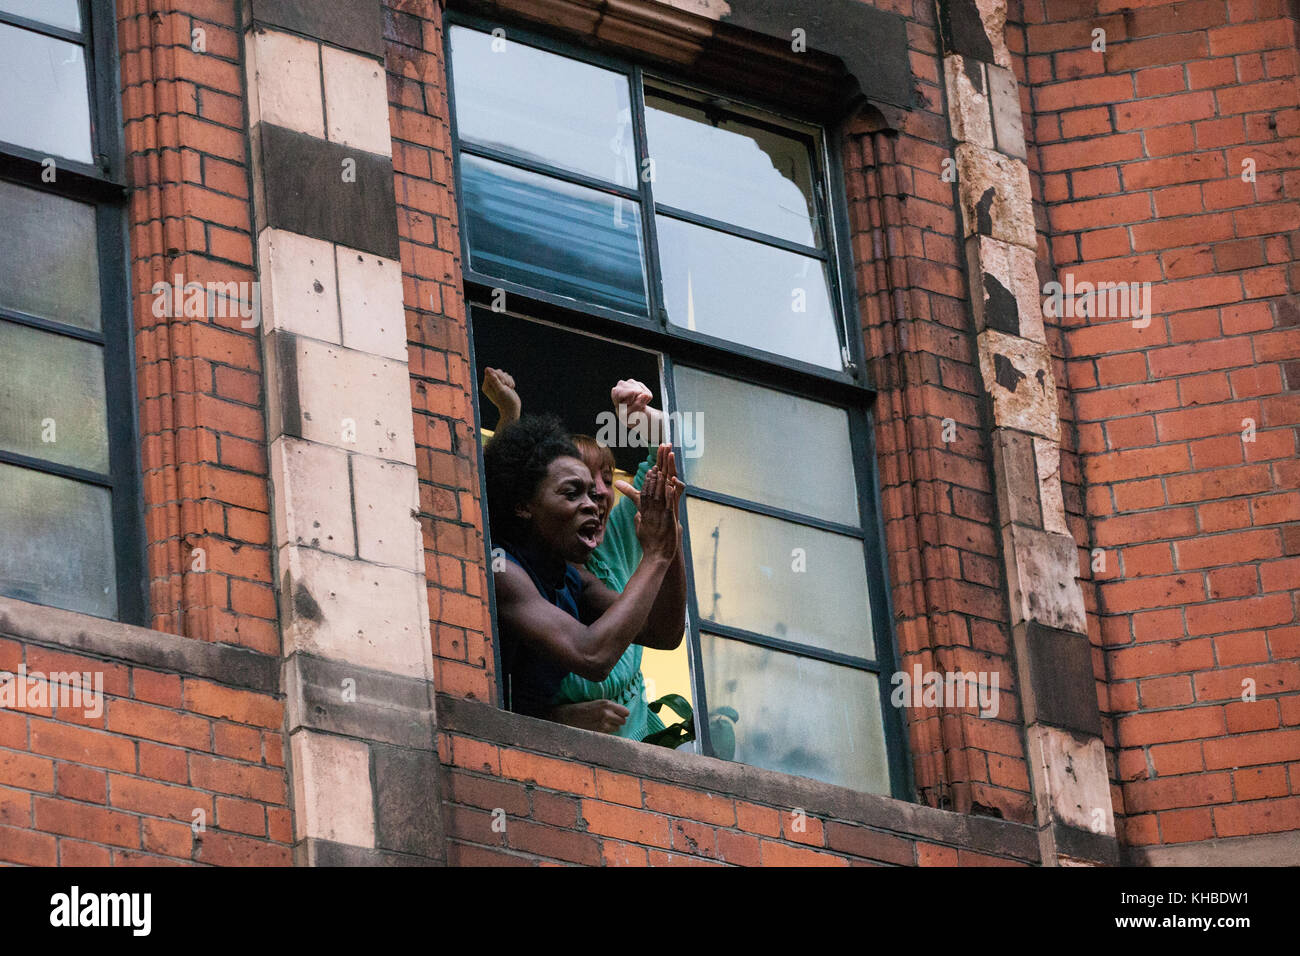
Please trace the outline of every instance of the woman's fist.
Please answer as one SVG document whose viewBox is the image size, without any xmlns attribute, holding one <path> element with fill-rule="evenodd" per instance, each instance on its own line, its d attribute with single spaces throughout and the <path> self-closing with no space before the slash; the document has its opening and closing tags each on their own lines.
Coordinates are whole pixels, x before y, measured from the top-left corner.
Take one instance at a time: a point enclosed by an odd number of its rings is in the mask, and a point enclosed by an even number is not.
<svg viewBox="0 0 1300 956">
<path fill-rule="evenodd" d="M 521 401 L 516 391 L 514 378 L 502 369 L 485 368 L 482 392 L 498 410 L 500 416 L 497 426 L 497 431 L 518 420 L 521 414 Z"/>
</svg>

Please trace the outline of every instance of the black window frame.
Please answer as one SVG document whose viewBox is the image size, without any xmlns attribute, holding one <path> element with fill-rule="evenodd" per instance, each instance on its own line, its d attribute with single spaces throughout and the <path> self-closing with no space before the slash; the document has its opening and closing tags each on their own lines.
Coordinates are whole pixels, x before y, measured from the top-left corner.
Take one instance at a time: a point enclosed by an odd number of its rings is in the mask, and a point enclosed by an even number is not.
<svg viewBox="0 0 1300 956">
<path fill-rule="evenodd" d="M 110 492 L 118 622 L 147 625 L 147 584 L 144 572 L 145 537 L 138 448 L 139 434 L 133 326 L 129 287 L 126 163 L 123 141 L 114 9 L 111 0 L 78 0 L 82 30 L 76 32 L 0 11 L 1 23 L 80 45 L 85 52 L 93 163 L 85 163 L 0 140 L 0 178 L 22 187 L 85 203 L 95 208 L 101 323 L 100 333 L 0 307 L 0 320 L 102 346 L 103 350 L 109 459 L 109 473 L 101 474 L 0 449 L 0 462 L 105 488 Z M 44 163 L 51 158 L 55 164 L 55 182 L 43 182 Z"/>
<path fill-rule="evenodd" d="M 689 656 L 697 738 L 701 753 L 714 755 L 709 736 L 700 631 L 752 645 L 876 673 L 892 798 L 915 801 L 913 770 L 902 714 L 889 703 L 898 661 L 887 567 L 872 410 L 876 396 L 864 360 L 865 345 L 858 316 L 847 203 L 843 188 L 843 162 L 838 143 L 825 124 L 797 118 L 751 94 L 706 88 L 671 68 L 649 67 L 553 36 L 513 19 L 489 19 L 449 8 L 444 19 L 444 57 L 451 144 L 460 237 L 471 374 L 476 374 L 472 313 L 477 308 L 492 309 L 496 290 L 505 290 L 508 314 L 658 353 L 661 359 L 665 409 L 677 409 L 673 370 L 677 364 L 842 408 L 846 411 L 862 527 L 854 528 L 703 489 L 689 488 L 687 496 L 862 540 L 877 660 L 869 661 L 712 623 L 703 624 L 699 613 L 687 522 L 682 522 L 688 589 Z M 472 270 L 461 175 L 462 152 L 639 202 L 648 310 L 645 318 L 541 291 Z M 629 78 L 636 153 L 637 187 L 622 187 L 461 139 L 457 126 L 450 34 L 456 25 L 486 33 L 504 27 L 507 39 L 622 74 Z M 645 79 L 709 97 L 722 98 L 744 122 L 802 138 L 810 129 L 813 184 L 824 248 L 815 250 L 654 202 L 652 184 L 639 174 L 649 156 L 645 114 Z M 842 373 L 671 324 L 664 306 L 655 217 L 661 211 L 681 220 L 823 260 L 845 362 Z M 476 386 L 473 399 L 487 567 L 492 566 L 481 433 L 483 423 Z M 496 674 L 502 673 L 494 583 L 489 573 L 487 591 L 491 614 Z M 745 111 L 768 114 L 779 122 L 765 122 Z M 499 680 L 496 705 L 504 706 Z"/>
</svg>

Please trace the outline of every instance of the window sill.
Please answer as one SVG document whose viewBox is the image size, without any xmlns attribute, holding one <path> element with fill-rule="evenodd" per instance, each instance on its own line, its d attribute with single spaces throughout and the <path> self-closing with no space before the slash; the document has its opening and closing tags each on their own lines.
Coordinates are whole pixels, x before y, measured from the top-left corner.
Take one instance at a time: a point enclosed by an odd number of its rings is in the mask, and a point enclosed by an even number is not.
<svg viewBox="0 0 1300 956">
<path fill-rule="evenodd" d="M 702 790 L 760 804 L 802 810 L 810 816 L 864 826 L 903 837 L 1037 865 L 1040 861 L 1039 843 L 1034 827 L 994 818 L 960 814 L 711 757 L 644 744 L 511 713 L 482 702 L 441 694 L 437 695 L 437 729 L 503 746 L 526 750 L 598 768 Z"/>
<path fill-rule="evenodd" d="M 59 648 L 73 653 L 123 662 L 153 670 L 204 678 L 227 685 L 272 694 L 279 692 L 279 659 L 243 647 L 210 643 L 89 615 L 0 596 L 0 638 Z"/>
</svg>

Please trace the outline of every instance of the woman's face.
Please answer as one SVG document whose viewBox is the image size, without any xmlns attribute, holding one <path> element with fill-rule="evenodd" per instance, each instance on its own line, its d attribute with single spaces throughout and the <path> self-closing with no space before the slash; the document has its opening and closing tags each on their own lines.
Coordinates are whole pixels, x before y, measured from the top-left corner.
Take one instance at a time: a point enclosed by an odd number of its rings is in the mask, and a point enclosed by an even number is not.
<svg viewBox="0 0 1300 956">
<path fill-rule="evenodd" d="M 601 525 L 600 537 L 603 541 L 607 518 L 614 504 L 613 472 L 610 467 L 598 458 L 591 455 L 584 455 L 584 460 L 592 476 L 594 484 L 593 496 L 598 508 Z"/>
<path fill-rule="evenodd" d="M 568 562 L 583 564 L 603 538 L 604 526 L 601 507 L 598 503 L 599 492 L 590 470 L 579 458 L 561 457 L 551 462 L 546 475 L 521 513 L 529 522 L 535 535 L 547 543 Z"/>
</svg>

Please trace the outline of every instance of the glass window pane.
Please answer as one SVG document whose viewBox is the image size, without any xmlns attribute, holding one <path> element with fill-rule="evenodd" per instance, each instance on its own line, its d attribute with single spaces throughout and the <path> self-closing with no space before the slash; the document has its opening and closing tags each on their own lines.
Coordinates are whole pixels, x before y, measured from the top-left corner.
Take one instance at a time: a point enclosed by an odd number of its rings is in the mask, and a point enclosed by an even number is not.
<svg viewBox="0 0 1300 956">
<path fill-rule="evenodd" d="M 80 31 L 81 27 L 78 0 L 0 0 L 0 11 L 69 30 Z"/>
<path fill-rule="evenodd" d="M 481 273 L 523 284 L 544 291 L 621 311 L 645 315 L 647 310 L 642 251 L 640 212 L 638 203 L 463 153 L 461 158 L 463 194 L 472 268 Z"/>
<path fill-rule="evenodd" d="M 451 36 L 454 89 L 458 135 L 465 140 L 510 151 L 528 158 L 621 185 L 634 185 L 636 163 L 631 114 L 630 86 L 627 76 L 471 29 L 452 27 Z"/>
<path fill-rule="evenodd" d="M 93 331 L 101 330 L 100 297 L 96 232 L 96 212 L 93 206 L 63 197 L 0 181 L 0 219 L 5 225 L 0 231 L 0 306 Z"/>
<path fill-rule="evenodd" d="M 725 757 L 730 733 L 734 733 L 734 759 L 745 764 L 820 780 L 864 792 L 890 793 L 888 766 L 879 697 L 878 677 L 874 674 L 701 633 L 701 649 L 714 752 Z"/>
<path fill-rule="evenodd" d="M 660 215 L 656 218 L 666 307 L 672 324 L 736 343 L 838 371 L 842 369 L 841 352 L 825 269 L 822 261 Z"/>
<path fill-rule="evenodd" d="M 110 492 L 106 489 L 23 468 L 0 463 L 0 548 L 0 593 L 14 598 L 109 618 L 116 617 L 117 608 Z"/>
<path fill-rule="evenodd" d="M 4 78 L 4 95 L 0 97 L 0 139 L 38 151 L 87 163 L 92 163 L 90 115 L 85 58 L 80 45 L 0 23 L 0 70 Z"/>
<path fill-rule="evenodd" d="M 102 346 L 0 320 L 0 449 L 105 474 L 109 471 L 105 384 Z"/>
<path fill-rule="evenodd" d="M 859 526 L 860 518 L 847 411 L 841 408 L 678 365 L 675 369 L 676 410 L 684 416 L 681 438 L 684 455 L 681 468 L 685 482 L 695 486 L 838 523 Z M 789 481 L 792 462 L 800 464 L 799 481 Z M 694 426 L 690 433 L 684 427 L 688 422 Z M 694 451 L 686 446 L 693 439 Z"/>
<path fill-rule="evenodd" d="M 687 504 L 694 582 L 700 618 L 767 636 L 867 659 L 875 659 L 863 541 L 690 497 Z"/>
<path fill-rule="evenodd" d="M 811 155 L 807 142 L 718 114 L 710 115 L 704 108 L 686 105 L 646 92 L 646 117 L 649 151 L 655 165 L 653 185 L 655 200 L 696 214 L 810 246 L 822 246 L 814 196 Z"/>
</svg>

